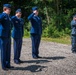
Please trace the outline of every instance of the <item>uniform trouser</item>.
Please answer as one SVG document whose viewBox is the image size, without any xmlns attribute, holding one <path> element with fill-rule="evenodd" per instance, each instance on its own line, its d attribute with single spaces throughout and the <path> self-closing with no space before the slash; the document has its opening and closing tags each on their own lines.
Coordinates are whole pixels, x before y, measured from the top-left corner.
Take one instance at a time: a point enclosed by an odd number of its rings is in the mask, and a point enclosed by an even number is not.
<svg viewBox="0 0 76 75">
<path fill-rule="evenodd" d="M 71 40 L 72 46 L 72 51 L 76 51 L 76 35 L 72 35 L 71 37 L 72 41 Z"/>
<path fill-rule="evenodd" d="M 2 68 L 5 68 L 10 66 L 10 59 L 11 55 L 10 57 L 11 51 L 11 38 L 0 38 L 1 42 L 1 60 Z"/>
<path fill-rule="evenodd" d="M 14 38 L 14 44 L 13 42 L 14 46 L 13 44 L 14 48 L 14 60 L 19 60 L 20 58 L 22 45 L 22 38 Z"/>
<path fill-rule="evenodd" d="M 1 38 L 0 40 L 0 67 L 1 65 Z"/>
<path fill-rule="evenodd" d="M 31 34 L 32 46 L 32 54 L 33 58 L 35 55 L 37 57 L 39 53 L 39 46 L 41 38 L 41 35 L 35 34 Z"/>
</svg>

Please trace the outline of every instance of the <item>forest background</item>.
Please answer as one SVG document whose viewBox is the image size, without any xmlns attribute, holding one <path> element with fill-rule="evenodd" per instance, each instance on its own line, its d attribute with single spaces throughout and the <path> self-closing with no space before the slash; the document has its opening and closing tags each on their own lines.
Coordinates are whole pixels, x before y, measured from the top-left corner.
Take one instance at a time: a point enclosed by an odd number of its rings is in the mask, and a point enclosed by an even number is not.
<svg viewBox="0 0 76 75">
<path fill-rule="evenodd" d="M 74 14 L 76 14 L 76 0 L 0 0 L 0 12 L 2 12 L 3 8 L 2 10 L 3 4 L 8 3 L 10 3 L 12 6 L 12 10 L 11 15 L 15 15 L 15 11 L 17 8 L 21 8 L 22 10 L 22 19 L 23 17 L 25 22 L 24 27 L 24 37 L 28 37 L 30 36 L 30 32 L 28 31 L 30 31 L 30 27 L 31 27 L 30 23 L 27 18 L 32 12 L 32 7 L 37 6 L 38 6 L 39 10 L 38 8 L 39 12 L 39 15 L 42 19 L 43 32 L 42 36 L 44 40 L 56 41 L 55 42 L 70 44 L 68 43 L 70 43 L 71 27 L 70 23 L 72 19 Z"/>
</svg>

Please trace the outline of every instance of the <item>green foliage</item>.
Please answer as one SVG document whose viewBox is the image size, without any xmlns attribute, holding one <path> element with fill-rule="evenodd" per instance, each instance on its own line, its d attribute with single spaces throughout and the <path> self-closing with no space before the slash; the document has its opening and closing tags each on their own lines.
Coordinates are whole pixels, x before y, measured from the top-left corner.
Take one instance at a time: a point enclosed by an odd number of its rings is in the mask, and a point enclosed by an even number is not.
<svg viewBox="0 0 76 75">
<path fill-rule="evenodd" d="M 26 24 L 25 22 L 24 29 L 24 36 L 30 36 L 30 31 L 29 33 L 30 29 L 30 26 L 31 28 L 30 23 L 31 22 L 27 22 Z"/>
<path fill-rule="evenodd" d="M 43 36 L 42 34 L 43 37 L 48 37 L 49 33 L 48 35 L 48 27 L 46 27 L 43 32 Z"/>
<path fill-rule="evenodd" d="M 30 36 L 30 34 L 25 28 L 24 32 L 24 36 Z"/>
<path fill-rule="evenodd" d="M 31 8 L 34 6 L 38 6 L 39 8 L 39 16 L 41 16 L 43 25 L 42 24 L 43 28 L 43 35 L 41 36 L 46 37 L 56 37 L 54 38 L 65 36 L 70 35 L 71 31 L 71 28 L 70 23 L 72 19 L 72 17 L 75 13 L 76 15 L 76 0 L 25 0 L 27 1 L 23 0 L 16 0 L 18 1 L 13 0 L 9 1 L 11 0 L 0 0 L 0 6 L 1 4 L 0 10 L 2 13 L 2 7 L 4 3 L 10 3 L 12 6 L 12 10 L 11 15 L 14 15 L 15 14 L 15 10 L 18 8 L 21 8 L 22 10 L 22 15 L 23 13 L 22 17 L 24 18 L 25 22 L 24 29 L 25 27 L 24 34 L 25 36 L 29 36 L 30 34 L 30 26 L 31 26 L 28 20 L 27 19 L 27 18 L 32 12 Z"/>
<path fill-rule="evenodd" d="M 71 43 L 70 37 L 68 36 L 64 37 L 60 37 L 56 38 L 49 38 L 45 37 L 47 38 L 42 38 L 42 40 L 48 41 L 51 42 L 49 41 L 59 43 L 66 44 L 70 45 Z"/>
</svg>

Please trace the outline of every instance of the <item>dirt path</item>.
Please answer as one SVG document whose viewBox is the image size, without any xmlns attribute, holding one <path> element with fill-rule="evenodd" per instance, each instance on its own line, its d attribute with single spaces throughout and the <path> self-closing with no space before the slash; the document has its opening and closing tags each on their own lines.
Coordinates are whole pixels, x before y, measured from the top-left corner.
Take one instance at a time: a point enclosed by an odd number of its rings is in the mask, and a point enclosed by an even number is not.
<svg viewBox="0 0 76 75">
<path fill-rule="evenodd" d="M 33 59 L 31 56 L 31 40 L 29 39 L 24 39 L 23 42 L 23 46 L 21 56 L 21 60 L 22 60 L 25 62 L 19 65 L 14 64 L 13 59 L 13 48 L 11 54 L 12 54 L 11 59 L 12 57 L 11 61 L 11 65 L 15 66 L 16 67 L 12 70 L 10 70 L 6 72 L 4 71 L 0 68 L 1 69 L 0 71 L 0 75 L 76 75 L 76 54 L 72 54 L 71 51 L 71 46 L 69 45 L 60 44 L 51 42 L 48 42 L 42 41 L 40 47 L 40 56 L 44 57 L 41 59 Z"/>
</svg>

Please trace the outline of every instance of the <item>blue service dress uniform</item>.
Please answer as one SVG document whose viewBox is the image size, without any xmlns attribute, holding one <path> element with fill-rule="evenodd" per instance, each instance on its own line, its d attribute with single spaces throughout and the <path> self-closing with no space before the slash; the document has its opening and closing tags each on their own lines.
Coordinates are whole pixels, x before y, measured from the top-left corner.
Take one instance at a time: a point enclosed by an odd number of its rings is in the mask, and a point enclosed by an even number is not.
<svg viewBox="0 0 76 75">
<path fill-rule="evenodd" d="M 14 42 L 13 44 L 14 48 L 14 61 L 19 61 L 20 59 L 21 50 L 22 46 L 22 40 L 24 32 L 23 26 L 24 24 L 24 20 L 21 18 L 16 17 L 18 16 L 13 16 L 11 19 L 13 23 L 12 38 L 13 36 Z"/>
<path fill-rule="evenodd" d="M 9 15 L 3 12 L 3 13 L 0 14 L 0 34 L 1 48 L 1 59 L 2 67 L 3 69 L 9 67 L 10 67 L 10 60 L 11 46 L 11 36 L 10 38 L 11 34 L 11 20 Z"/>
<path fill-rule="evenodd" d="M 72 42 L 71 40 L 72 46 L 72 52 L 76 52 L 76 20 L 72 20 L 71 23 L 72 33 L 71 31 L 71 36 Z"/>
<path fill-rule="evenodd" d="M 0 40 L 0 65 L 1 63 L 1 38 Z"/>
<path fill-rule="evenodd" d="M 39 46 L 41 38 L 42 30 L 42 22 L 40 17 L 39 16 L 35 16 L 35 14 L 33 12 L 32 14 L 28 16 L 28 20 L 30 20 L 31 24 L 31 31 L 30 29 L 32 43 L 32 55 L 33 59 L 34 57 L 38 57 L 39 51 Z"/>
</svg>

